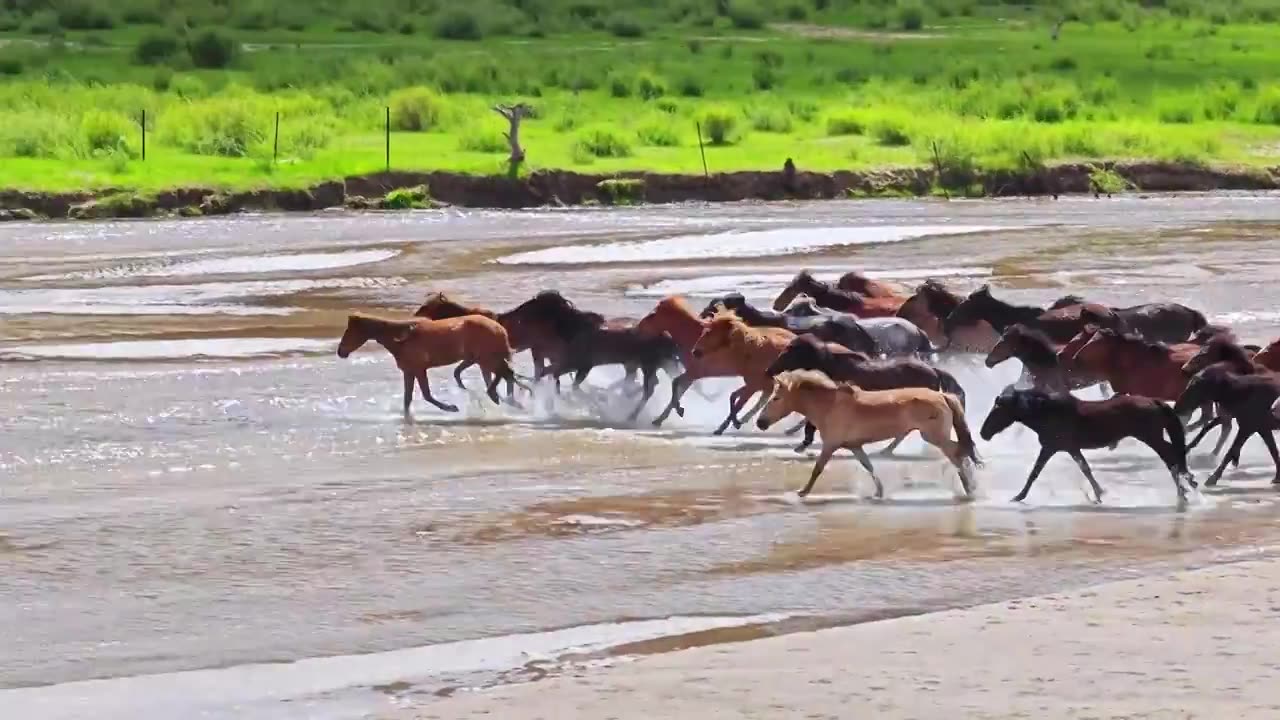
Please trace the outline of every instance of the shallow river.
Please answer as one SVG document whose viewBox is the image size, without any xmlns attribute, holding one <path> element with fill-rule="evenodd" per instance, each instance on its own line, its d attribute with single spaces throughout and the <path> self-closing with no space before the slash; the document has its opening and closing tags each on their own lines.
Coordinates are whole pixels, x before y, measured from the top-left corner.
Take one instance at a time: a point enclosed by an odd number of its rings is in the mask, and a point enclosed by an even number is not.
<svg viewBox="0 0 1280 720">
<path fill-rule="evenodd" d="M 711 435 L 733 383 L 712 381 L 685 398 L 690 412 L 659 430 L 626 422 L 627 399 L 603 392 L 619 371 L 599 370 L 587 394 L 558 397 L 541 387 L 521 411 L 495 408 L 435 374 L 434 391 L 464 408 L 449 418 L 417 401 L 413 423 L 399 415 L 400 378 L 389 357 L 373 344 L 343 362 L 333 354 L 348 309 L 410 313 L 430 290 L 502 309 L 550 287 L 605 315 L 639 317 L 661 296 L 679 292 L 700 300 L 735 288 L 764 301 L 805 266 L 826 277 L 852 268 L 912 285 L 929 276 L 966 290 L 985 282 L 1015 301 L 1043 302 L 1069 292 L 1117 305 L 1164 299 L 1190 304 L 1261 343 L 1280 335 L 1280 201 L 1274 195 L 984 202 L 851 202 L 600 210 L 240 217 L 210 221 L 0 225 L 0 717 L 359 717 L 391 713 L 463 687 L 530 679 L 579 663 L 967 604 L 1275 552 L 1279 532 L 1270 465 L 1259 442 L 1248 446 L 1240 469 L 1177 513 L 1169 477 L 1148 450 L 1134 443 L 1090 455 L 1108 502 L 1091 507 L 1076 467 L 1062 455 L 1052 462 L 1025 505 L 1010 504 L 1035 455 L 1034 436 L 1014 430 L 981 447 L 980 501 L 954 504 L 954 477 L 936 452 L 910 440 L 896 458 L 874 457 L 889 499 L 871 503 L 869 481 L 849 458 L 835 461 L 806 502 L 795 497 L 811 466 L 779 431 Z M 980 424 L 995 394 L 1019 375 L 1016 364 L 990 371 L 972 357 L 943 360 L 969 392 L 969 422 Z M 1198 451 L 1191 464 L 1203 477 L 1212 460 Z M 659 411 L 668 394 L 665 381 L 645 415 Z"/>
</svg>

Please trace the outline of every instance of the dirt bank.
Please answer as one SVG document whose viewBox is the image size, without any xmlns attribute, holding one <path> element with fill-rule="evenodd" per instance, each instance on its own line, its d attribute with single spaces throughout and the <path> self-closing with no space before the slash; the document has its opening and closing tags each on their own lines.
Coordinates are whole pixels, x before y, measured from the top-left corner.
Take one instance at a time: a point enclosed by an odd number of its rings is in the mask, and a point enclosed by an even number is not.
<svg viewBox="0 0 1280 720">
<path fill-rule="evenodd" d="M 146 196 L 121 189 L 105 189 L 90 193 L 49 193 L 0 190 L 0 220 L 125 217 L 164 215 L 213 215 L 244 211 L 313 211 L 331 208 L 378 209 L 405 205 L 388 203 L 387 193 L 404 188 L 426 187 L 433 205 L 512 209 L 538 206 L 845 198 L 851 197 L 947 195 L 986 196 L 1026 196 L 1133 191 L 1153 192 L 1280 189 L 1280 168 L 1207 167 L 1184 163 L 1135 161 L 1061 164 L 1018 171 L 937 172 L 929 167 L 824 173 L 751 171 L 697 175 L 634 173 L 600 175 L 561 171 L 537 171 L 525 177 L 479 176 L 445 172 L 385 172 L 326 182 L 304 189 L 266 189 L 232 192 L 198 188 L 176 189 Z"/>
</svg>

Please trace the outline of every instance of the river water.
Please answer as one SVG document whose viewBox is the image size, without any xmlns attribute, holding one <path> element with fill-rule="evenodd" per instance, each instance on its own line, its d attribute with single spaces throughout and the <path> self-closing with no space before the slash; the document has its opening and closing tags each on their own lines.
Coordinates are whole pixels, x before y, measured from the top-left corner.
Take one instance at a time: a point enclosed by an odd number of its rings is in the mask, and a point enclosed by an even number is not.
<svg viewBox="0 0 1280 720">
<path fill-rule="evenodd" d="M 699 299 L 735 289 L 767 300 L 801 267 L 829 277 L 851 268 L 912 284 L 931 276 L 966 290 L 985 282 L 1012 300 L 1042 302 L 1069 292 L 1117 305 L 1164 299 L 1193 305 L 1259 343 L 1280 335 L 1280 201 L 1269 195 L 1214 195 L 1104 200 L 894 202 L 651 207 L 644 209 L 237 217 L 225 219 L 0 226 L 0 717 L 378 717 L 466 687 L 535 678 L 579 663 L 1045 592 L 1144 573 L 1271 554 L 1279 530 L 1270 467 L 1260 443 L 1248 447 L 1240 469 L 1177 513 L 1169 477 L 1148 450 L 1133 443 L 1090 454 L 1108 503 L 1093 507 L 1074 464 L 1057 457 L 1023 506 L 1009 503 L 1035 457 L 1034 436 L 1014 430 L 981 447 L 980 501 L 957 506 L 950 473 L 936 451 L 909 440 L 896 459 L 874 457 L 889 499 L 871 503 L 869 480 L 847 458 L 835 461 L 806 502 L 795 497 L 813 462 L 789 451 L 794 439 L 750 429 L 712 438 L 732 382 L 711 381 L 685 398 L 690 412 L 656 431 L 646 423 L 667 399 L 665 382 L 640 422 L 627 424 L 628 400 L 603 391 L 620 373 L 601 369 L 586 394 L 558 396 L 540 387 L 522 410 L 494 408 L 438 371 L 432 388 L 464 411 L 448 417 L 418 401 L 412 423 L 399 415 L 400 374 L 376 344 L 340 361 L 333 352 L 349 309 L 407 313 L 431 290 L 501 310 L 549 287 L 609 316 L 639 317 L 663 295 L 681 293 Z M 971 357 L 943 360 L 969 392 L 969 422 L 980 424 L 995 394 L 1018 375 L 1017 365 L 988 370 Z M 1191 464 L 1203 476 L 1212 461 L 1200 451 Z"/>
</svg>

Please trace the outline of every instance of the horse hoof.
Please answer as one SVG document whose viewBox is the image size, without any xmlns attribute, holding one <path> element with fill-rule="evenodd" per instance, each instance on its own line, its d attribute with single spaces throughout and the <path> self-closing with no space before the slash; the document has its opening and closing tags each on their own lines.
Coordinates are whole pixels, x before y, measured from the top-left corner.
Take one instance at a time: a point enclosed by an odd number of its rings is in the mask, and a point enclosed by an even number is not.
<svg viewBox="0 0 1280 720">
<path fill-rule="evenodd" d="M 1011 502 L 1016 503 L 1022 503 L 1025 499 L 1025 495 L 1018 495 L 1012 498 Z"/>
<path fill-rule="evenodd" d="M 675 411 L 678 416 L 682 418 L 685 416 L 685 409 L 682 407 L 675 407 Z"/>
<path fill-rule="evenodd" d="M 459 408 L 455 405 L 449 404 L 442 404 L 440 407 L 441 410 L 452 413 L 456 413 L 459 412 Z"/>
<path fill-rule="evenodd" d="M 800 445 L 793 448 L 793 451 L 798 454 L 804 453 L 807 448 L 805 445 Z"/>
</svg>

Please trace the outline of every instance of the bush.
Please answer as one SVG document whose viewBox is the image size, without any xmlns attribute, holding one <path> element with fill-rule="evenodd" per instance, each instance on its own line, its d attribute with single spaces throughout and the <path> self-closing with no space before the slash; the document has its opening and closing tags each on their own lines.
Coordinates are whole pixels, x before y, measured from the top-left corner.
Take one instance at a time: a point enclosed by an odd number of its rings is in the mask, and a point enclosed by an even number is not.
<svg viewBox="0 0 1280 720">
<path fill-rule="evenodd" d="M 389 210 L 421 209 L 429 207 L 430 197 L 428 188 L 424 185 L 395 189 L 387 193 L 383 200 L 382 207 Z"/>
<path fill-rule="evenodd" d="M 898 25 L 904 30 L 909 31 L 916 31 L 923 28 L 925 16 L 925 11 L 923 6 L 916 0 L 905 0 L 898 5 L 896 13 Z"/>
<path fill-rule="evenodd" d="M 161 141 L 195 154 L 231 157 L 246 157 L 266 140 L 268 126 L 273 115 L 267 104 L 254 102 L 245 97 L 224 96 L 195 101 L 170 108 L 157 124 Z"/>
<path fill-rule="evenodd" d="M 39 35 L 52 35 L 61 32 L 62 29 L 57 15 L 52 10 L 42 10 L 32 14 L 27 21 L 25 28 L 28 33 Z"/>
<path fill-rule="evenodd" d="M 635 38 L 642 37 L 645 33 L 645 28 L 637 19 L 627 13 L 617 12 L 612 15 L 607 22 L 606 25 L 610 33 L 617 37 L 624 38 Z"/>
<path fill-rule="evenodd" d="M 234 39 L 224 32 L 216 28 L 199 32 L 189 43 L 188 50 L 193 64 L 198 68 L 213 69 L 221 69 L 229 67 L 236 57 L 238 46 Z"/>
<path fill-rule="evenodd" d="M 181 42 L 179 37 L 172 33 L 164 31 L 152 31 L 142 37 L 135 46 L 133 55 L 136 63 L 147 65 L 155 65 L 167 63 L 179 54 L 181 47 Z"/>
<path fill-rule="evenodd" d="M 1257 102 L 1254 115 L 1254 122 L 1261 124 L 1280 125 L 1280 87 L 1274 86 L 1268 86 L 1258 93 Z"/>
<path fill-rule="evenodd" d="M 171 79 L 169 90 L 174 94 L 186 100 L 206 97 L 208 94 L 208 88 L 202 79 L 195 75 L 177 75 Z"/>
<path fill-rule="evenodd" d="M 463 135 L 459 142 L 459 149 L 468 152 L 489 153 L 493 154 L 508 153 L 510 149 L 508 144 L 500 133 L 492 129 L 482 129 L 469 132 Z"/>
<path fill-rule="evenodd" d="M 802 122 L 811 122 L 817 115 L 819 109 L 816 103 L 808 100 L 792 100 L 788 102 L 788 112 L 794 117 L 798 119 Z"/>
<path fill-rule="evenodd" d="M 86 0 L 72 0 L 61 4 L 57 9 L 57 20 L 60 27 L 70 30 L 103 30 L 113 28 L 116 24 L 116 18 L 108 11 L 106 3 L 97 3 Z"/>
<path fill-rule="evenodd" d="M 574 144 L 574 156 L 588 156 L 596 158 L 616 158 L 629 157 L 632 153 L 630 145 L 624 137 L 607 128 L 594 128 L 579 135 Z"/>
<path fill-rule="evenodd" d="M 679 105 L 675 100 L 664 98 L 658 100 L 654 105 L 659 110 L 667 114 L 675 114 L 679 109 Z"/>
<path fill-rule="evenodd" d="M 608 88 L 611 96 L 615 98 L 629 98 L 634 92 L 633 85 L 631 77 L 621 72 L 613 72 L 608 76 L 607 81 Z"/>
<path fill-rule="evenodd" d="M 749 118 L 752 129 L 760 132 L 787 133 L 793 129 L 793 120 L 791 114 L 784 109 L 767 107 L 753 109 L 749 114 Z"/>
<path fill-rule="evenodd" d="M 80 125 L 80 135 L 86 151 L 91 155 L 120 153 L 131 157 L 135 155 L 134 142 L 140 132 L 138 125 L 119 113 L 111 111 L 89 110 L 82 117 Z"/>
<path fill-rule="evenodd" d="M 1179 124 L 1190 124 L 1195 122 L 1200 114 L 1192 98 L 1178 97 L 1170 97 L 1160 101 L 1157 106 L 1157 116 L 1161 122 Z"/>
<path fill-rule="evenodd" d="M 640 97 L 645 100 L 655 100 L 665 95 L 667 91 L 666 83 L 662 78 L 649 73 L 642 73 L 638 76 L 637 85 L 637 91 Z"/>
<path fill-rule="evenodd" d="M 805 21 L 808 17 L 808 10 L 804 5 L 799 2 L 793 2 L 786 7 L 784 13 L 786 18 L 791 21 L 796 22 Z"/>
<path fill-rule="evenodd" d="M 753 0 L 729 0 L 725 13 L 735 28 L 749 30 L 759 29 L 764 26 L 766 19 L 765 11 Z"/>
<path fill-rule="evenodd" d="M 63 116 L 40 111 L 25 110 L 14 112 L 0 112 L 0 157 L 47 158 L 72 157 L 76 140 L 74 131 Z"/>
<path fill-rule="evenodd" d="M 734 133 L 737 123 L 737 114 L 725 108 L 713 108 L 705 111 L 700 118 L 702 131 L 712 146 L 723 146 L 733 144 L 736 140 Z"/>
<path fill-rule="evenodd" d="M 1073 92 L 1061 90 L 1042 90 L 1035 94 L 1031 101 L 1031 110 L 1032 118 L 1038 122 L 1047 123 L 1057 123 L 1074 118 L 1079 112 L 1079 101 Z"/>
<path fill-rule="evenodd" d="M 475 12 L 465 7 L 453 7 L 441 12 L 436 18 L 434 26 L 434 33 L 436 37 L 446 39 L 472 41 L 480 40 L 483 35 L 481 24 Z"/>
<path fill-rule="evenodd" d="M 828 116 L 826 120 L 826 134 L 830 136 L 863 135 L 866 131 L 866 124 L 860 115 L 854 112 L 844 112 Z"/>
<path fill-rule="evenodd" d="M 764 64 L 757 64 L 753 69 L 752 75 L 754 87 L 758 90 L 767 91 L 773 89 L 778 81 L 778 72 L 773 68 Z"/>
<path fill-rule="evenodd" d="M 870 133 L 880 145 L 892 147 L 906 146 L 911 144 L 911 126 L 905 117 L 886 115 L 874 119 L 870 124 L 869 129 Z"/>
<path fill-rule="evenodd" d="M 680 145 L 679 137 L 669 123 L 651 122 L 640 126 L 637 132 L 637 138 L 641 145 L 652 147 L 676 147 Z"/>
<path fill-rule="evenodd" d="M 678 94 L 684 97 L 700 97 L 705 93 L 703 82 L 697 75 L 686 75 L 679 80 L 677 84 L 677 90 Z"/>
<path fill-rule="evenodd" d="M 428 88 L 417 86 L 398 90 L 390 96 L 389 101 L 392 128 L 399 131 L 422 132 L 436 129 L 440 126 L 445 105 L 444 99 L 434 91 Z"/>
</svg>

